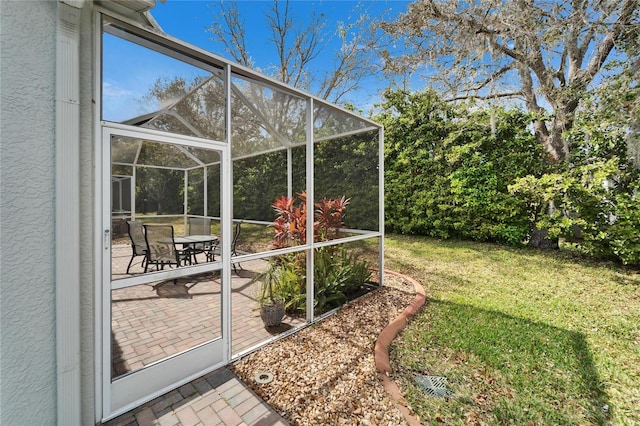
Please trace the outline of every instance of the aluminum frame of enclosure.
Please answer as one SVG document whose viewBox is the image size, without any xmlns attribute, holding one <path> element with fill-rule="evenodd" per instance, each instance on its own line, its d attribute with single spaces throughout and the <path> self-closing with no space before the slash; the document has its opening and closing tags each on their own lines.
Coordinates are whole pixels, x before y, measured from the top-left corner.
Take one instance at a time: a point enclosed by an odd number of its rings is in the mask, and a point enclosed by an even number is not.
<svg viewBox="0 0 640 426">
<path fill-rule="evenodd" d="M 222 339 L 223 345 L 222 364 L 228 363 L 244 353 L 233 353 L 231 345 L 232 333 L 231 299 L 230 288 L 232 262 L 246 262 L 294 252 L 305 252 L 307 259 L 306 303 L 307 325 L 315 321 L 313 305 L 314 286 L 313 275 L 315 248 L 373 239 L 378 239 L 378 270 L 384 271 L 383 255 L 384 245 L 383 128 L 378 124 L 309 94 L 286 85 L 167 35 L 153 31 L 99 6 L 96 18 L 97 41 L 102 39 L 102 31 L 210 72 L 221 80 L 224 90 L 224 139 L 213 139 L 161 131 L 157 129 L 145 129 L 131 124 L 102 121 L 102 102 L 98 102 L 96 117 L 96 164 L 102 165 L 96 173 L 96 265 L 102 265 L 96 273 L 96 354 L 102 354 L 102 359 L 96 360 L 96 377 L 103 377 L 102 383 L 96 384 L 98 412 L 103 414 L 101 420 L 108 420 L 168 389 L 192 379 L 193 374 L 175 379 L 172 386 L 163 386 L 154 393 L 114 408 L 107 407 L 112 384 L 104 373 L 110 366 L 110 355 L 105 348 L 109 343 L 111 322 L 107 320 L 106 311 L 110 302 L 110 289 L 148 280 L 143 277 L 126 278 L 113 284 L 104 271 L 109 267 L 104 251 L 108 248 L 106 237 L 111 231 L 107 219 L 112 213 L 104 198 L 110 190 L 106 184 L 111 165 L 104 164 L 105 135 L 145 133 L 156 139 L 170 142 L 171 138 L 181 139 L 182 143 L 205 147 L 209 139 L 213 148 L 222 152 L 222 182 L 226 182 L 221 190 L 222 240 L 226 242 L 222 245 L 220 270 L 222 278 Z M 307 194 L 307 223 L 313 223 L 315 186 L 314 177 L 314 149 L 315 143 L 376 132 L 378 167 L 377 230 L 352 230 L 349 236 L 330 241 L 315 242 L 312 227 L 307 227 L 307 244 L 283 249 L 244 254 L 232 258 L 230 245 L 233 217 L 233 161 L 274 151 L 287 150 L 287 196 L 293 196 L 293 165 L 291 149 L 295 146 L 305 146 L 305 187 Z M 272 93 L 280 93 L 299 100 L 304 104 L 304 142 L 287 141 L 269 121 L 263 126 L 265 134 L 275 135 L 273 140 L 284 139 L 283 147 L 269 147 L 261 151 L 238 154 L 235 158 L 233 153 L 234 131 L 232 102 L 251 104 L 244 96 L 238 83 L 267 88 Z M 335 115 L 358 124 L 355 128 L 334 134 L 316 135 L 316 111 L 323 111 L 326 118 Z M 101 77 L 96 83 L 96 99 L 102 99 L 103 82 Z M 161 278 L 171 279 L 177 276 L 175 270 L 158 273 Z M 102 55 L 96 55 L 96 71 L 102 68 Z M 254 114 L 263 118 L 268 115 L 249 106 Z M 137 118 L 145 122 L 154 118 L 153 112 L 147 117 Z M 135 217 L 135 196 L 131 198 L 132 213 Z M 185 222 L 187 197 L 185 188 Z M 106 19 L 109 23 L 103 26 L 102 19 Z M 202 271 L 211 267 L 201 266 Z M 382 272 L 379 283 L 383 284 Z M 102 43 L 97 51 L 102 52 Z"/>
</svg>

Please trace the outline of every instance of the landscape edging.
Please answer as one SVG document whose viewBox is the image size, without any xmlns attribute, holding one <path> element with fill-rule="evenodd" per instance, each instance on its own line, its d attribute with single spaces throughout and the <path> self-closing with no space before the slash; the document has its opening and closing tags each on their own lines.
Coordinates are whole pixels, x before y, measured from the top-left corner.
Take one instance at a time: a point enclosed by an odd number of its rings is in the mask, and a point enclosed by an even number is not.
<svg viewBox="0 0 640 426">
<path fill-rule="evenodd" d="M 418 282 L 412 278 L 403 274 L 389 270 L 384 270 L 384 273 L 395 275 L 413 284 L 416 291 L 415 299 L 403 310 L 401 314 L 392 321 L 382 330 L 377 339 L 374 348 L 374 359 L 377 371 L 379 372 L 383 386 L 403 415 L 408 424 L 412 426 L 421 426 L 421 423 L 416 418 L 412 416 L 407 406 L 406 400 L 402 397 L 398 385 L 390 378 L 389 374 L 392 370 L 391 368 L 388 349 L 391 342 L 403 328 L 407 325 L 409 321 L 426 302 L 426 294 L 423 286 Z"/>
</svg>

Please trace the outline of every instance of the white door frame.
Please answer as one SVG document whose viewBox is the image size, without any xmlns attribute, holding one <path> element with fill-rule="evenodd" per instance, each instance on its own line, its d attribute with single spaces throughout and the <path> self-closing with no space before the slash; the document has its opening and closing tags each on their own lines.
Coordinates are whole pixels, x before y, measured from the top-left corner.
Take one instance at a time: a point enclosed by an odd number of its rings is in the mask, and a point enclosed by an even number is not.
<svg viewBox="0 0 640 426">
<path fill-rule="evenodd" d="M 154 130 L 103 122 L 101 137 L 101 162 L 97 165 L 101 170 L 101 178 L 96 186 L 98 192 L 96 209 L 100 214 L 98 238 L 102 254 L 95 257 L 101 259 L 100 291 L 96 294 L 100 299 L 99 305 L 97 335 L 99 351 L 98 355 L 102 360 L 98 377 L 102 378 L 101 394 L 102 420 L 106 421 L 164 393 L 228 363 L 230 355 L 230 303 L 231 299 L 230 290 L 230 246 L 231 215 L 230 203 L 223 202 L 230 199 L 231 184 L 229 165 L 229 144 L 197 138 L 171 134 Z M 177 269 L 154 272 L 152 278 L 147 275 L 137 275 L 112 282 L 111 271 L 111 139 L 113 135 L 145 139 L 155 142 L 181 144 L 219 151 L 221 160 L 221 257 L 218 262 Z M 212 270 L 220 270 L 222 287 L 221 302 L 221 338 L 215 339 L 116 379 L 111 379 L 111 289 L 120 288 Z"/>
</svg>

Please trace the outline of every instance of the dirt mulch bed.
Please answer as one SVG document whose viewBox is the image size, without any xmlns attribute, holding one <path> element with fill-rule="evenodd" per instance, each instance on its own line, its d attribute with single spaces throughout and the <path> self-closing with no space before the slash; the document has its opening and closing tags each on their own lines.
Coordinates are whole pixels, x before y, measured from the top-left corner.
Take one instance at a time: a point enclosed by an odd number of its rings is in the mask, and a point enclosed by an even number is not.
<svg viewBox="0 0 640 426">
<path fill-rule="evenodd" d="M 407 425 L 404 417 L 382 385 L 374 364 L 374 344 L 382 329 L 402 312 L 414 299 L 415 289 L 413 285 L 394 275 L 384 274 L 385 286 L 375 290 L 343 307 L 338 313 L 295 334 L 275 342 L 251 354 L 231 366 L 232 370 L 265 401 L 293 425 Z M 258 383 L 255 376 L 268 372 L 274 379 L 268 383 Z"/>
</svg>

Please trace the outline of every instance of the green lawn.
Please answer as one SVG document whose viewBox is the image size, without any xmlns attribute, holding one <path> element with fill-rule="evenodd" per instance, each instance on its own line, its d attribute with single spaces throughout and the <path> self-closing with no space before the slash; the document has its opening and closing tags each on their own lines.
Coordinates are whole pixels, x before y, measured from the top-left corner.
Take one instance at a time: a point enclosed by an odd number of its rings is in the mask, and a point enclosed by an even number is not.
<svg viewBox="0 0 640 426">
<path fill-rule="evenodd" d="M 424 424 L 444 422 L 448 424 L 562 424 L 640 424 L 640 273 L 611 264 L 589 261 L 562 251 L 546 252 L 525 248 L 519 249 L 469 242 L 443 242 L 425 238 L 387 235 L 385 252 L 386 267 L 412 276 L 423 284 L 427 292 L 427 304 L 394 343 L 391 353 L 395 379 L 399 382 L 411 406 Z M 449 398 L 428 397 L 415 383 L 414 374 L 445 376 L 454 395 Z"/>
</svg>

